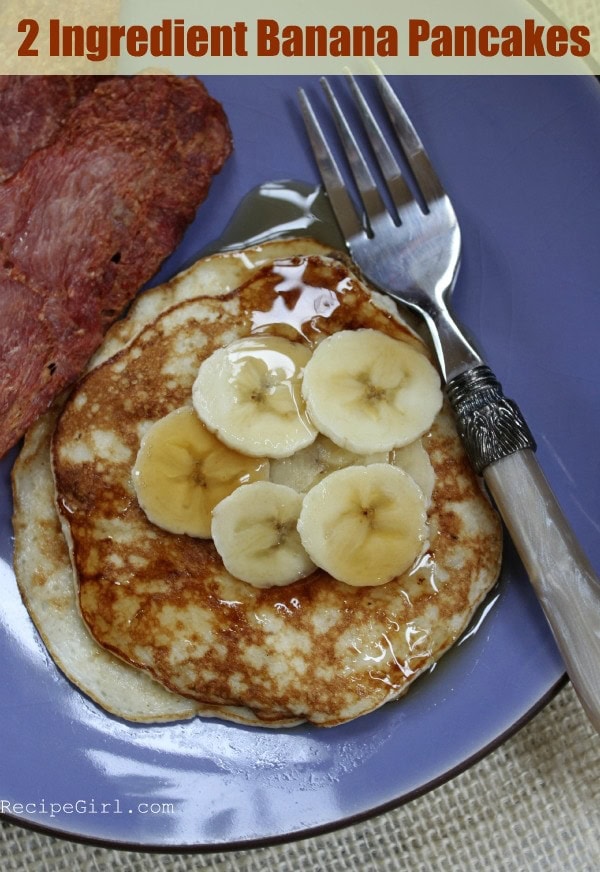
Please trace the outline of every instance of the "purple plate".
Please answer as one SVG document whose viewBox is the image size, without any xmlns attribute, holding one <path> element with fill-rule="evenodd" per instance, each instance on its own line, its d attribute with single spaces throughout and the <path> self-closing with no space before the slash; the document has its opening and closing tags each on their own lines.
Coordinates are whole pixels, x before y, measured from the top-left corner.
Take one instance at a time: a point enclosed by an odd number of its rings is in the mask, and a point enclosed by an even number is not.
<svg viewBox="0 0 600 872">
<path fill-rule="evenodd" d="M 74 689 L 51 662 L 21 603 L 12 571 L 10 472 L 13 454 L 0 464 L 0 654 L 4 675 L 0 701 L 0 811 L 7 819 L 67 837 L 137 849 L 217 850 L 270 843 L 321 832 L 365 818 L 406 801 L 456 774 L 502 741 L 544 705 L 564 680 L 563 664 L 519 562 L 508 545 L 501 580 L 461 642 L 399 702 L 349 724 L 331 729 L 260 730 L 205 720 L 153 727 L 133 726 L 109 716 Z M 596 335 L 600 317 L 600 163 L 600 88 L 594 78 L 400 77 L 395 82 L 454 201 L 463 231 L 464 259 L 455 295 L 456 313 L 476 337 L 509 395 L 518 400 L 538 440 L 538 455 L 582 543 L 596 565 L 600 564 L 600 451 L 600 366 Z M 317 79 L 216 77 L 206 83 L 228 112 L 237 147 L 180 247 L 164 265 L 157 282 L 173 274 L 223 234 L 242 198 L 267 180 L 303 179 L 289 231 L 300 232 L 317 178 L 296 105 L 296 88 L 302 84 L 320 102 Z M 286 185 L 263 188 L 259 199 L 272 198 L 274 213 L 258 209 L 256 236 L 287 220 L 278 194 Z M 326 235 L 336 231 L 310 217 L 311 231 Z M 248 208 L 242 234 L 248 239 Z M 239 236 L 238 223 L 226 238 Z"/>
</svg>

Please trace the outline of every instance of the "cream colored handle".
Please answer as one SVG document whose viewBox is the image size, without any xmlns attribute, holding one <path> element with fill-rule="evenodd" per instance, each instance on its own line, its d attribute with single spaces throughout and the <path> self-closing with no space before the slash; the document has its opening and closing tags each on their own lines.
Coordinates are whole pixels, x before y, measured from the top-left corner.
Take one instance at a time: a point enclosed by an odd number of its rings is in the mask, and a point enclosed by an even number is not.
<svg viewBox="0 0 600 872">
<path fill-rule="evenodd" d="M 492 463 L 484 469 L 483 476 L 521 558 L 553 632 L 570 678 L 583 706 L 596 730 L 600 733 L 600 582 L 578 543 L 551 490 L 532 451 L 525 448 Z"/>
</svg>

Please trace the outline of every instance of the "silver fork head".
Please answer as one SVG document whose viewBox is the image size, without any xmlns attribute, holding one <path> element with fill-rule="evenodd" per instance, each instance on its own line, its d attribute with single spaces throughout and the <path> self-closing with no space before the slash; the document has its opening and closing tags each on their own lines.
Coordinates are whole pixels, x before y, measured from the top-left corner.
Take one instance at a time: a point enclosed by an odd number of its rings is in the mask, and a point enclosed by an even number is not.
<svg viewBox="0 0 600 872">
<path fill-rule="evenodd" d="M 381 102 L 390 121 L 406 163 L 414 178 L 416 198 L 407 182 L 391 146 L 355 79 L 351 76 L 347 77 L 376 165 L 385 182 L 389 197 L 382 195 L 371 169 L 329 82 L 321 79 L 337 128 L 340 142 L 364 212 L 359 214 L 347 186 L 344 175 L 305 92 L 299 93 L 308 134 L 325 189 L 351 255 L 369 280 L 404 303 L 423 312 L 443 303 L 443 298 L 452 290 L 458 270 L 460 255 L 460 231 L 454 209 L 431 164 L 419 136 L 388 81 L 380 75 L 375 77 Z M 386 199 L 392 202 L 391 209 L 386 204 Z"/>
</svg>

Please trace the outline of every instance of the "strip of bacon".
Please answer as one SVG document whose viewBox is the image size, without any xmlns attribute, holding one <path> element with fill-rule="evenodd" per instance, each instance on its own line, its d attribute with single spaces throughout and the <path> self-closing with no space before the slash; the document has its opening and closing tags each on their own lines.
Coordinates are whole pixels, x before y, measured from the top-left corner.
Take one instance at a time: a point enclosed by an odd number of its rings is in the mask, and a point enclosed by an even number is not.
<svg viewBox="0 0 600 872">
<path fill-rule="evenodd" d="M 32 154 L 20 171 L 0 187 L 0 458 L 23 434 L 29 425 L 48 407 L 54 397 L 78 376 L 102 339 L 104 332 L 177 244 L 207 192 L 214 173 L 218 172 L 231 151 L 231 137 L 224 111 L 197 79 L 145 76 L 129 79 L 115 78 L 101 84 L 75 107 L 51 145 Z"/>
<path fill-rule="evenodd" d="M 50 143 L 57 134 L 69 113 L 80 100 L 108 77 L 92 76 L 12 76 L 0 76 L 0 182 L 4 181 L 18 171 L 30 154 Z"/>
</svg>

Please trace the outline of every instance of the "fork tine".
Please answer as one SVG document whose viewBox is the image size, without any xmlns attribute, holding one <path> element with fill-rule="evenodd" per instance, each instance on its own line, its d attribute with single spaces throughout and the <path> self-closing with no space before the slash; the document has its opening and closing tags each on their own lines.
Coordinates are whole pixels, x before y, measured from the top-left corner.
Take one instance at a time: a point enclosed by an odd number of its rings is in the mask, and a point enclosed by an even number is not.
<svg viewBox="0 0 600 872">
<path fill-rule="evenodd" d="M 299 96 L 305 124 L 312 148 L 326 192 L 343 235 L 348 240 L 362 233 L 363 229 L 354 205 L 346 189 L 343 177 L 314 112 L 311 104 L 304 90 L 299 88 Z"/>
<path fill-rule="evenodd" d="M 327 79 L 323 77 L 321 83 L 328 98 L 337 127 L 345 154 L 347 158 L 369 221 L 371 225 L 380 217 L 389 215 L 388 209 L 384 203 L 374 179 L 331 87 Z"/>
<path fill-rule="evenodd" d="M 347 78 L 368 137 L 385 181 L 395 206 L 400 210 L 416 202 L 403 176 L 397 161 L 390 148 L 385 137 L 353 75 L 348 73 Z"/>
<path fill-rule="evenodd" d="M 380 74 L 375 77 L 384 104 L 405 153 L 406 157 L 428 206 L 432 206 L 434 202 L 444 196 L 445 192 L 437 175 L 430 162 L 422 142 L 401 103 L 385 76 Z"/>
</svg>

